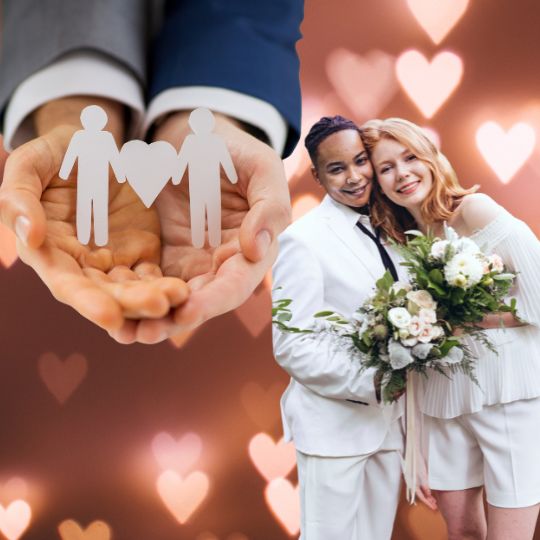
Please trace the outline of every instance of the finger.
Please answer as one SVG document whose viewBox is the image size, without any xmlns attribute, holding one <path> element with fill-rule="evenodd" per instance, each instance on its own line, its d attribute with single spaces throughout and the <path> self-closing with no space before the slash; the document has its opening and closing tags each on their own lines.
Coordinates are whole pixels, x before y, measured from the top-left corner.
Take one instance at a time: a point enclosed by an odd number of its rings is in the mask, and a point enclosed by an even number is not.
<svg viewBox="0 0 540 540">
<path fill-rule="evenodd" d="M 136 341 L 145 344 L 155 344 L 165 340 L 172 335 L 176 334 L 180 329 L 175 323 L 172 315 L 170 315 L 158 320 L 144 320 L 140 321 L 137 328 Z"/>
<path fill-rule="evenodd" d="M 166 294 L 156 282 L 142 281 L 133 271 L 126 267 L 116 267 L 107 274 L 95 268 L 83 268 L 83 273 L 110 295 L 117 300 L 123 311 L 125 317 L 131 319 L 138 319 L 147 317 L 156 318 L 162 317 L 167 314 L 171 307 Z"/>
<path fill-rule="evenodd" d="M 130 280 L 134 281 L 139 280 L 138 274 L 126 266 L 115 266 L 107 274 L 112 281 L 120 283 Z"/>
<path fill-rule="evenodd" d="M 252 172 L 247 192 L 247 196 L 250 209 L 244 218 L 240 230 L 240 244 L 242 251 L 248 260 L 255 262 L 262 260 L 266 255 L 272 244 L 277 237 L 291 221 L 291 207 L 288 186 L 282 162 L 276 156 L 275 160 L 262 160 Z"/>
<path fill-rule="evenodd" d="M 141 280 L 146 281 L 152 281 L 155 285 L 167 298 L 171 307 L 175 307 L 184 302 L 189 294 L 189 288 L 185 281 L 175 277 L 163 277 L 161 268 L 156 264 L 147 262 L 143 262 L 135 267 L 134 271 Z"/>
<path fill-rule="evenodd" d="M 20 251 L 21 259 L 33 268 L 57 300 L 70 306 L 87 319 L 108 331 L 118 330 L 122 325 L 124 320 L 120 304 L 98 284 L 84 274 L 75 260 L 66 253 L 46 246 L 36 250 L 30 250 L 23 247 Z"/>
<path fill-rule="evenodd" d="M 7 152 L 4 147 L 3 140 L 3 138 L 0 134 L 0 184 L 3 177 L 4 170 L 6 161 L 9 156 Z"/>
<path fill-rule="evenodd" d="M 119 343 L 125 345 L 134 343 L 136 340 L 137 325 L 137 321 L 133 320 L 126 320 L 122 326 L 117 330 L 109 331 L 109 335 Z"/>
<path fill-rule="evenodd" d="M 0 221 L 14 232 L 25 246 L 36 248 L 40 246 L 44 241 L 46 229 L 46 220 L 41 200 L 42 193 L 45 188 L 59 171 L 64 151 L 68 143 L 67 132 L 57 130 L 46 136 L 35 139 L 16 149 L 7 160 L 5 166 L 2 185 L 0 189 Z"/>
<path fill-rule="evenodd" d="M 427 485 L 420 485 L 416 491 L 417 497 L 432 510 L 437 510 L 438 507 L 437 502 L 430 489 Z"/>
<path fill-rule="evenodd" d="M 134 271 L 140 279 L 147 280 L 154 280 L 152 279 L 163 277 L 163 274 L 159 265 L 153 263 L 147 262 L 142 262 L 135 267 Z"/>
<path fill-rule="evenodd" d="M 253 263 L 249 261 L 240 253 L 233 256 L 226 260 L 220 268 L 213 279 L 200 288 L 192 291 L 187 301 L 174 312 L 174 321 L 183 328 L 195 327 L 212 318 L 232 310 L 244 303 L 264 277 L 277 251 L 277 242 L 271 248 L 265 259 L 258 263 Z"/>
</svg>

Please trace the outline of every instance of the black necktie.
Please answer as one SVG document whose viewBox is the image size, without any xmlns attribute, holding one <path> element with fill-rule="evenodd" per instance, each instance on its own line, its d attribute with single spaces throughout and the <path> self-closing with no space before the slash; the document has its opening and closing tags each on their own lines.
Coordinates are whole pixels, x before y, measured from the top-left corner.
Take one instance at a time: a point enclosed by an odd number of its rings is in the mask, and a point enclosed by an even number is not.
<svg viewBox="0 0 540 540">
<path fill-rule="evenodd" d="M 375 235 L 366 227 L 358 220 L 356 224 L 360 230 L 366 234 L 376 245 L 380 255 L 381 259 L 386 270 L 390 271 L 391 274 L 395 281 L 399 280 L 397 272 L 394 264 L 388 253 L 383 245 L 380 240 L 380 231 L 377 227 Z"/>
</svg>

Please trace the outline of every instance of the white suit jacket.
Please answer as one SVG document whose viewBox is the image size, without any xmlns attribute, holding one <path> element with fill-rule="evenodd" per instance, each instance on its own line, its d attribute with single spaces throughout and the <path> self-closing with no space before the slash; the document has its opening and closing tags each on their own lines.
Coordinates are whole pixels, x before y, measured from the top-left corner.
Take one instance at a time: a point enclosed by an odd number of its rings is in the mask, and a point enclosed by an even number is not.
<svg viewBox="0 0 540 540">
<path fill-rule="evenodd" d="M 325 456 L 347 456 L 371 453 L 382 444 L 391 422 L 402 415 L 402 402 L 391 406 L 382 406 L 377 402 L 373 380 L 375 368 L 362 371 L 357 360 L 344 350 L 338 350 L 334 344 L 307 335 L 286 333 L 274 327 L 273 332 L 274 355 L 278 363 L 291 375 L 292 379 L 281 400 L 281 406 L 285 438 L 294 441 L 297 450 L 307 454 Z M 288 298 L 293 300 L 289 307 L 294 315 L 288 325 L 307 329 L 314 323 L 313 314 L 323 310 L 334 310 L 348 318 L 374 290 L 376 280 L 382 276 L 385 269 L 374 243 L 355 226 L 358 219 L 367 220 L 350 208 L 335 201 L 327 195 L 319 206 L 292 224 L 279 237 L 280 249 L 278 258 L 273 268 L 273 299 Z M 397 262 L 397 255 L 389 249 L 392 258 Z M 346 400 L 362 401 L 366 404 L 355 403 Z"/>
</svg>

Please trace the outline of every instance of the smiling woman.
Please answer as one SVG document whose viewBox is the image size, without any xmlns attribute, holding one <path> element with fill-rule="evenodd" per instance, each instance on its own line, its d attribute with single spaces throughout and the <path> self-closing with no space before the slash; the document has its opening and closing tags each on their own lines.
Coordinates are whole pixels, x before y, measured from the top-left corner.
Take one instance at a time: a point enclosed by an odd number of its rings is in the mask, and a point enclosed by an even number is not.
<svg viewBox="0 0 540 540">
<path fill-rule="evenodd" d="M 379 225 L 387 236 L 401 242 L 405 240 L 403 231 L 414 228 L 415 223 L 425 223 L 429 226 L 450 219 L 463 197 L 477 191 L 478 185 L 466 190 L 461 186 L 453 169 L 446 158 L 426 135 L 421 128 L 406 120 L 397 117 L 384 120 L 372 120 L 362 126 L 362 140 L 369 153 L 375 170 L 376 178 L 372 207 L 372 214 L 375 227 Z"/>
</svg>

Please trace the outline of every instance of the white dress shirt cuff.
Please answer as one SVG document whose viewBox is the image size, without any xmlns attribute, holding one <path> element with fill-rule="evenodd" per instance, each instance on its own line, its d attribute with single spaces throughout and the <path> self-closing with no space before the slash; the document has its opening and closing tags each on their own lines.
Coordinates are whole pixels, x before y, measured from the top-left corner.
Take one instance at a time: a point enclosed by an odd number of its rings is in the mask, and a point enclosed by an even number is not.
<svg viewBox="0 0 540 540">
<path fill-rule="evenodd" d="M 144 100 L 141 85 L 133 74 L 119 62 L 102 54 L 90 51 L 75 51 L 66 55 L 32 75 L 19 85 L 8 103 L 4 120 L 4 146 L 8 152 L 37 136 L 30 114 L 36 109 L 51 100 L 74 95 L 92 95 L 111 99 L 122 103 L 131 109 L 131 122 L 127 131 L 130 136 L 139 135 L 144 115 Z"/>
<path fill-rule="evenodd" d="M 286 141 L 288 126 L 286 121 L 275 107 L 264 101 L 249 95 L 223 88 L 199 86 L 171 88 L 160 93 L 149 103 L 148 112 L 143 125 L 145 131 L 155 122 L 165 115 L 178 110 L 188 110 L 200 107 L 206 107 L 213 111 L 222 113 L 257 127 L 266 133 L 271 145 L 278 154 L 282 154 Z"/>
</svg>

